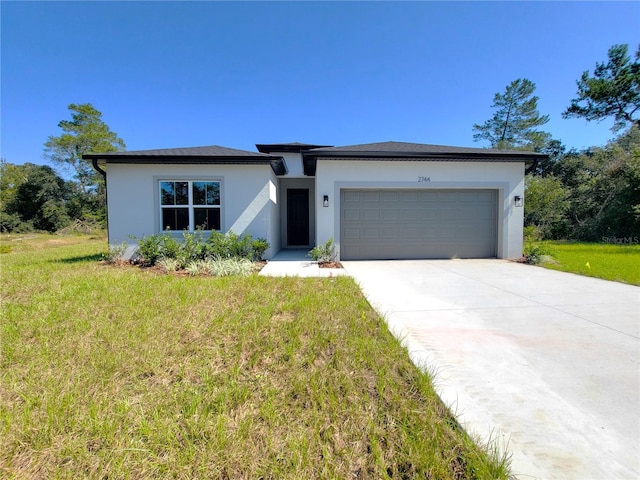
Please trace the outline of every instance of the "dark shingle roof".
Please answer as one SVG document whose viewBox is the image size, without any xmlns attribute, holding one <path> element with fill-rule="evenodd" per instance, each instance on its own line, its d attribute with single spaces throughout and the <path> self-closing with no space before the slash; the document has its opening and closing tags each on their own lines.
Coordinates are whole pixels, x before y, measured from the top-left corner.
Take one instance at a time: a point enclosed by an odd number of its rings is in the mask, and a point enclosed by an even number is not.
<svg viewBox="0 0 640 480">
<path fill-rule="evenodd" d="M 303 152 L 303 160 L 305 175 L 314 176 L 318 158 L 336 160 L 378 159 L 385 161 L 465 161 L 488 162 L 524 162 L 532 165 L 540 159 L 548 157 L 547 155 L 534 152 L 497 150 L 493 149 L 448 146 L 389 141 L 384 142 L 315 149 Z"/>
<path fill-rule="evenodd" d="M 542 154 L 533 152 L 501 150 L 482 148 L 461 147 L 389 141 L 383 142 L 315 149 L 310 153 L 314 155 L 337 154 L 342 156 L 346 154 L 352 155 L 374 153 L 380 154 L 380 156 L 401 156 L 405 154 L 416 155 L 457 155 L 472 154 L 486 156 L 494 155 L 507 156 L 545 156 Z"/>
<path fill-rule="evenodd" d="M 84 154 L 83 159 L 102 160 L 108 163 L 140 164 L 145 163 L 153 164 L 164 163 L 205 164 L 269 164 L 277 175 L 282 175 L 286 173 L 286 165 L 282 157 L 269 155 L 261 153 L 235 149 L 213 145 L 211 146 L 177 148 L 113 152 L 97 154 Z"/>
<path fill-rule="evenodd" d="M 289 143 L 263 144 L 256 144 L 256 148 L 261 152 L 265 153 L 278 152 L 299 152 L 311 149 L 331 147 L 326 145 L 309 144 L 297 142 L 291 142 Z"/>
<path fill-rule="evenodd" d="M 104 159 L 113 158 L 171 157 L 181 158 L 196 157 L 221 157 L 234 158 L 257 157 L 263 157 L 267 155 L 255 152 L 229 148 L 216 145 L 211 146 L 191 147 L 143 150 L 104 153 L 98 154 L 89 154 L 84 156 L 89 159 L 96 158 Z"/>
</svg>

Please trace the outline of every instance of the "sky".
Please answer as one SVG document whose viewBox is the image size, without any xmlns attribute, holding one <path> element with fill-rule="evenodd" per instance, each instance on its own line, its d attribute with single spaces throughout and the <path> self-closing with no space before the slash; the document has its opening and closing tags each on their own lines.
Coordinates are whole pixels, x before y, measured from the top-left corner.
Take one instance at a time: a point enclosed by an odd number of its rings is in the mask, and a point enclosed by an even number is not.
<svg viewBox="0 0 640 480">
<path fill-rule="evenodd" d="M 551 116 L 544 128 L 571 149 L 602 145 L 614 137 L 611 120 L 587 123 L 584 119 L 562 119 L 561 115 L 577 92 L 576 81 L 586 69 L 592 72 L 597 62 L 607 61 L 607 50 L 614 44 L 628 44 L 633 55 L 640 41 L 640 2 L 233 2 L 1 1 L 0 154 L 7 162 L 46 164 L 42 146 L 49 136 L 59 135 L 58 121 L 70 119 L 69 103 L 90 103 L 103 113 L 103 121 L 125 141 L 129 150 L 215 145 L 254 151 L 256 143 L 298 142 L 336 146 L 385 141 L 398 141 L 484 148 L 487 142 L 474 142 L 472 126 L 491 118 L 493 97 L 515 79 L 526 78 L 535 83 L 539 112 Z"/>
</svg>

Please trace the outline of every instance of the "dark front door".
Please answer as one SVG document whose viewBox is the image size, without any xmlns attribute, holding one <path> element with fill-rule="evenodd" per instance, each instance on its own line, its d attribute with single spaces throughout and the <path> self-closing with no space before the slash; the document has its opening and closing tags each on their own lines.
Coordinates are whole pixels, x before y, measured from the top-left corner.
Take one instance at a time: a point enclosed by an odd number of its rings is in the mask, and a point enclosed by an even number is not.
<svg viewBox="0 0 640 480">
<path fill-rule="evenodd" d="M 305 246 L 309 245 L 309 189 L 287 189 L 287 242 L 288 246 Z"/>
</svg>

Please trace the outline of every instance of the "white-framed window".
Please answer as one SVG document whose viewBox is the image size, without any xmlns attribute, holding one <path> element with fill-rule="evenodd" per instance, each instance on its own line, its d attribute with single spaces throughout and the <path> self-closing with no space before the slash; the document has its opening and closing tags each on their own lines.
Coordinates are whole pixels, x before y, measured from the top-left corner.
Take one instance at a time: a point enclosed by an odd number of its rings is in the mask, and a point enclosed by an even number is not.
<svg viewBox="0 0 640 480">
<path fill-rule="evenodd" d="M 174 181 L 162 179 L 159 183 L 160 197 L 160 207 L 161 229 L 173 231 L 193 231 L 197 229 L 208 230 L 221 230 L 221 206 L 220 181 L 208 181 L 202 180 L 192 181 L 180 180 Z"/>
</svg>

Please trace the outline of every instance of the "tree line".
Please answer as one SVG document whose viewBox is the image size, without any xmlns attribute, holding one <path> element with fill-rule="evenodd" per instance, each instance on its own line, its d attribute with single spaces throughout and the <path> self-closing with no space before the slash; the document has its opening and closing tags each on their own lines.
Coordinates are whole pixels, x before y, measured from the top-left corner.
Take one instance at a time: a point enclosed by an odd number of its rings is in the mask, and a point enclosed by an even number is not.
<svg viewBox="0 0 640 480">
<path fill-rule="evenodd" d="M 83 154 L 118 151 L 126 149 L 124 141 L 103 122 L 101 112 L 89 104 L 72 104 L 68 106 L 72 120 L 62 120 L 58 125 L 62 132 L 59 136 L 50 136 L 44 144 L 44 156 L 53 165 L 72 173 L 72 180 L 64 180 L 51 166 L 28 163 L 21 165 L 11 164 L 4 159 L 0 159 L 0 231 L 21 233 L 36 230 L 54 232 L 69 226 L 76 219 L 90 226 L 100 228 L 106 227 L 106 191 L 104 178 L 93 169 L 90 163 L 82 159 Z"/>
<path fill-rule="evenodd" d="M 588 121 L 613 120 L 612 130 L 618 136 L 605 145 L 579 150 L 567 150 L 560 140 L 540 128 L 549 121 L 549 115 L 540 115 L 534 83 L 527 79 L 514 80 L 500 93 L 495 94 L 492 106 L 495 114 L 483 123 L 473 125 L 473 141 L 486 141 L 491 149 L 539 151 L 548 155 L 548 159 L 527 167 L 525 185 L 525 225 L 528 233 L 538 238 L 549 239 L 565 238 L 598 241 L 607 238 L 640 238 L 640 46 L 631 60 L 627 45 L 615 45 L 609 49 L 607 62 L 597 63 L 593 73 L 585 71 L 577 82 L 577 94 L 563 114 L 564 118 L 580 117 Z M 52 167 L 32 164 L 16 165 L 1 159 L 0 164 L 0 232 L 22 232 L 36 230 L 55 232 L 77 220 L 100 227 L 106 226 L 106 195 L 104 178 L 93 169 L 90 163 L 82 159 L 82 154 L 120 151 L 126 148 L 124 141 L 103 122 L 101 112 L 89 104 L 70 104 L 71 119 L 61 121 L 58 125 L 62 132 L 57 136 L 50 136 L 44 144 L 44 156 L 54 166 L 63 168 L 72 173 L 72 180 L 63 180 Z"/>
<path fill-rule="evenodd" d="M 474 141 L 488 141 L 491 148 L 525 150 L 548 154 L 548 160 L 529 165 L 525 179 L 525 228 L 531 237 L 539 239 L 574 239 L 592 241 L 637 241 L 640 233 L 640 46 L 632 60 L 628 53 L 628 45 L 615 45 L 608 50 L 608 61 L 597 64 L 593 72 L 585 71 L 577 82 L 577 95 L 563 113 L 564 118 L 580 117 L 588 121 L 613 120 L 612 130 L 618 136 L 603 146 L 596 146 L 580 150 L 567 150 L 560 140 L 540 128 L 549 121 L 549 116 L 539 114 L 534 83 L 527 79 L 518 79 L 510 83 L 503 93 L 495 94 L 492 106 L 495 110 L 493 116 L 482 124 L 474 124 Z"/>
</svg>

